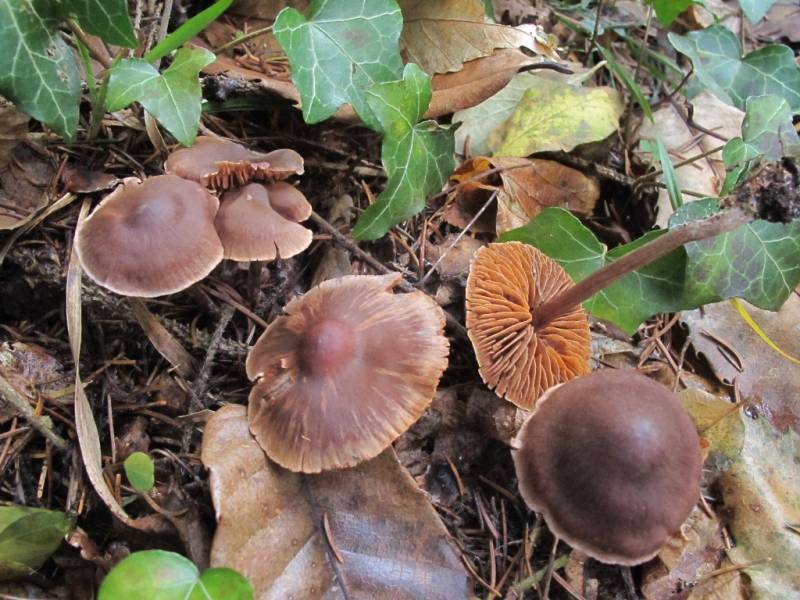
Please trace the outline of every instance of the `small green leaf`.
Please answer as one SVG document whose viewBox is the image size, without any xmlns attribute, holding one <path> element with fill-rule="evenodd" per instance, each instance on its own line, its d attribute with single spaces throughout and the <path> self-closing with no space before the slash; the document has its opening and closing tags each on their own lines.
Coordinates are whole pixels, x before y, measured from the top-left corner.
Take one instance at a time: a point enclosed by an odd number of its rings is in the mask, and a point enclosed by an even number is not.
<svg viewBox="0 0 800 600">
<path fill-rule="evenodd" d="M 778 0 L 739 0 L 740 7 L 747 18 L 751 23 L 757 23 L 764 17 L 769 10 Z"/>
<path fill-rule="evenodd" d="M 29 575 L 41 566 L 48 557 L 56 550 L 71 527 L 71 520 L 62 512 L 16 506 L 2 506 L 0 510 L 0 580 Z"/>
<path fill-rule="evenodd" d="M 128 11 L 128 0 L 64 0 L 63 5 L 69 16 L 75 17 L 81 26 L 86 32 L 98 36 L 109 43 L 130 48 L 134 48 L 139 44 Z"/>
<path fill-rule="evenodd" d="M 494 131 L 489 140 L 489 144 L 495 155 L 524 157 L 537 152 L 548 151 L 569 151 L 578 145 L 604 139 L 616 131 L 624 106 L 620 93 L 608 87 L 583 88 L 539 77 L 538 85 L 525 91 L 519 103 L 510 118 Z"/>
<path fill-rule="evenodd" d="M 140 600 L 146 598 L 154 600 L 252 600 L 253 592 L 250 583 L 236 571 L 225 568 L 206 569 L 201 576 L 195 565 L 188 559 L 176 553 L 159 550 L 149 550 L 134 553 L 124 559 L 111 570 L 102 583 L 98 595 L 98 600 Z"/>
<path fill-rule="evenodd" d="M 634 333 L 640 324 L 654 314 L 674 311 L 690 307 L 691 303 L 684 293 L 684 275 L 686 263 L 686 255 L 683 249 L 679 249 L 656 261 L 630 274 L 599 292 L 583 304 L 584 308 L 598 318 L 613 322 L 629 334 Z M 525 226 L 503 234 L 498 241 L 520 241 L 534 246 L 559 263 L 576 282 L 586 278 L 590 274 L 665 232 L 653 231 L 633 242 L 615 248 L 610 251 L 572 214 L 562 208 L 547 208 Z"/>
<path fill-rule="evenodd" d="M 667 149 L 662 139 L 660 134 L 656 133 L 656 155 L 660 164 L 672 208 L 675 210 L 683 205 L 682 194 L 676 171 L 672 163 Z"/>
<path fill-rule="evenodd" d="M 725 178 L 720 194 L 723 197 L 731 193 L 738 184 L 745 179 L 747 175 L 751 170 L 754 163 L 762 156 L 758 149 L 744 142 L 741 137 L 730 139 L 726 144 L 722 152 L 723 161 L 728 171 Z"/>
<path fill-rule="evenodd" d="M 455 167 L 453 134 L 451 129 L 439 126 L 434 120 L 417 123 L 427 109 L 432 93 L 431 78 L 414 63 L 405 66 L 402 81 L 377 84 L 367 90 L 366 101 L 383 131 L 382 159 L 388 178 L 386 188 L 372 205 L 361 215 L 352 232 L 356 239 L 365 240 L 376 239 L 384 235 L 394 225 L 414 215 L 423 209 L 428 195 L 442 187 Z"/>
<path fill-rule="evenodd" d="M 685 246 L 688 258 L 686 273 L 687 292 L 697 306 L 730 298 L 741 298 L 760 308 L 777 311 L 800 282 L 800 221 L 784 224 L 757 220 L 731 232 L 706 240 L 690 243 Z M 686 204 L 670 218 L 670 227 L 710 216 L 719 210 L 718 202 L 712 198 Z"/>
<path fill-rule="evenodd" d="M 273 29 L 274 36 L 287 54 L 291 68 L 293 81 L 301 95 L 304 119 L 309 123 L 317 123 L 329 117 L 342 105 L 349 102 L 365 123 L 375 129 L 379 128 L 365 103 L 364 90 L 373 84 L 398 79 L 403 69 L 398 42 L 403 25 L 403 17 L 395 0 L 373 0 L 360 2 L 324 0 L 311 0 L 308 18 L 293 8 L 285 8 L 278 14 Z"/>
<path fill-rule="evenodd" d="M 162 58 L 191 40 L 207 27 L 227 10 L 231 5 L 233 0 L 218 0 L 214 4 L 193 16 L 177 29 L 167 36 L 144 56 L 145 62 L 154 62 Z"/>
<path fill-rule="evenodd" d="M 647 0 L 647 3 L 652 5 L 655 10 L 657 18 L 662 25 L 668 26 L 673 23 L 676 18 L 695 2 L 692 0 Z"/>
<path fill-rule="evenodd" d="M 183 48 L 178 51 L 172 64 L 161 74 L 144 59 L 125 59 L 113 68 L 109 81 L 107 96 L 107 109 L 111 111 L 120 110 L 135 101 L 139 102 L 183 145 L 190 146 L 196 137 L 201 113 L 202 94 L 198 74 L 201 69 L 216 60 L 212 52 L 200 48 Z"/>
<path fill-rule="evenodd" d="M 670 33 L 669 39 L 673 46 L 691 59 L 697 78 L 708 90 L 720 99 L 744 110 L 747 98 L 762 95 L 775 95 L 784 98 L 795 112 L 800 111 L 800 69 L 795 63 L 793 51 L 787 46 L 776 44 L 766 46 L 743 57 L 740 43 L 737 36 L 720 24 L 682 36 Z"/>
<path fill-rule="evenodd" d="M 78 121 L 78 107 L 81 91 L 79 74 L 70 49 L 57 32 L 59 21 L 48 0 L 0 0 L 0 93 L 14 103 L 19 109 L 47 125 L 64 138 L 73 139 Z"/>
<path fill-rule="evenodd" d="M 154 468 L 153 460 L 146 453 L 140 452 L 133 452 L 124 462 L 124 467 L 127 479 L 135 490 L 140 493 L 145 493 L 152 489 L 155 483 Z"/>
</svg>

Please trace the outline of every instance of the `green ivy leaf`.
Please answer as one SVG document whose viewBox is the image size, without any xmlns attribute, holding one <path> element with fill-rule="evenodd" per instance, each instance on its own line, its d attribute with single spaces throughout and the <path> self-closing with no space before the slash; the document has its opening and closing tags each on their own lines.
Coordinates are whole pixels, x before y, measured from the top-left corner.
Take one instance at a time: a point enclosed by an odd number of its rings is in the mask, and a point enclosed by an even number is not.
<svg viewBox="0 0 800 600">
<path fill-rule="evenodd" d="M 731 298 L 741 298 L 760 308 L 774 311 L 778 310 L 800 282 L 800 222 L 785 224 L 757 220 L 731 232 L 706 240 L 690 243 L 685 246 L 688 259 L 686 273 L 687 294 L 699 305 Z M 686 204 L 669 219 L 671 227 L 710 216 L 719 210 L 718 202 L 712 198 Z"/>
<path fill-rule="evenodd" d="M 77 129 L 78 117 L 78 106 L 81 94 L 80 77 L 70 49 L 56 32 L 60 21 L 53 13 L 49 0 L 0 0 L 0 93 L 14 103 L 19 109 L 47 125 L 64 138 L 72 139 Z"/>
<path fill-rule="evenodd" d="M 111 570 L 102 583 L 98 595 L 98 600 L 139 600 L 146 598 L 161 600 L 253 600 L 253 592 L 250 583 L 241 575 L 232 569 L 224 568 L 210 568 L 200 574 L 196 566 L 188 559 L 176 553 L 159 550 L 135 552 L 120 562 Z"/>
<path fill-rule="evenodd" d="M 495 155 L 524 157 L 540 151 L 569 151 L 578 145 L 604 139 L 616 131 L 624 106 L 621 95 L 616 90 L 606 87 L 583 88 L 537 76 L 538 84 L 526 90 L 510 118 L 497 128 L 489 137 L 489 144 Z"/>
<path fill-rule="evenodd" d="M 64 0 L 63 6 L 68 15 L 77 19 L 82 28 L 91 34 L 98 36 L 109 43 L 134 49 L 139 43 L 129 16 L 127 0 Z"/>
<path fill-rule="evenodd" d="M 293 81 L 301 95 L 304 119 L 308 123 L 317 123 L 329 117 L 342 105 L 349 102 L 368 126 L 377 129 L 377 123 L 366 105 L 364 90 L 373 84 L 398 79 L 403 69 L 398 42 L 403 25 L 403 17 L 395 0 L 374 0 L 358 2 L 329 0 L 311 0 L 308 18 L 293 8 L 285 8 L 278 14 L 273 29 L 275 37 L 286 53 L 291 67 Z"/>
<path fill-rule="evenodd" d="M 150 456 L 143 452 L 133 452 L 124 462 L 124 467 L 127 479 L 135 490 L 140 493 L 145 493 L 152 489 L 155 483 L 154 468 L 154 463 Z"/>
<path fill-rule="evenodd" d="M 669 26 L 682 13 L 695 2 L 692 0 L 647 0 L 647 3 L 653 6 L 655 10 L 658 19 L 662 25 Z"/>
<path fill-rule="evenodd" d="M 751 23 L 757 23 L 764 17 L 769 10 L 778 0 L 739 0 L 740 7 L 747 18 Z"/>
<path fill-rule="evenodd" d="M 684 276 L 686 264 L 686 255 L 683 249 L 678 249 L 656 261 L 628 275 L 596 294 L 582 305 L 586 310 L 598 318 L 613 322 L 629 334 L 634 333 L 640 324 L 654 314 L 679 310 L 690 307 L 691 303 L 684 293 Z M 503 242 L 515 240 L 533 245 L 560 264 L 577 283 L 595 271 L 660 235 L 664 231 L 653 231 L 632 242 L 608 251 L 605 245 L 571 213 L 561 208 L 554 207 L 546 209 L 525 226 L 505 233 L 498 239 Z"/>
<path fill-rule="evenodd" d="M 106 104 L 109 111 L 120 110 L 135 101 L 140 103 L 183 145 L 190 146 L 196 137 L 201 113 L 202 94 L 198 74 L 201 69 L 216 60 L 214 54 L 204 48 L 180 48 L 171 65 L 163 73 L 159 73 L 152 65 L 141 59 L 126 59 L 119 62 L 113 69 L 109 80 Z"/>
<path fill-rule="evenodd" d="M 63 513 L 55 511 L 17 506 L 0 506 L 0 580 L 30 575 L 34 570 L 39 568 L 50 555 L 56 550 L 71 527 L 71 520 Z"/>
<path fill-rule="evenodd" d="M 736 35 L 721 25 L 711 27 L 682 36 L 670 32 L 669 40 L 676 49 L 690 58 L 694 66 L 696 76 L 705 87 L 720 99 L 744 110 L 747 98 L 762 95 L 775 95 L 784 98 L 795 112 L 800 111 L 800 69 L 795 63 L 793 51 L 787 46 L 776 44 L 766 46 L 743 57 L 740 43 Z"/>
<path fill-rule="evenodd" d="M 377 84 L 366 90 L 366 101 L 384 132 L 382 160 L 388 179 L 386 187 L 374 203 L 361 215 L 352 232 L 356 239 L 365 240 L 376 239 L 384 235 L 394 225 L 414 215 L 423 209 L 428 195 L 442 187 L 455 167 L 453 134 L 450 128 L 441 127 L 433 120 L 416 123 L 424 115 L 432 95 L 431 77 L 413 63 L 405 66 L 402 80 Z"/>
</svg>

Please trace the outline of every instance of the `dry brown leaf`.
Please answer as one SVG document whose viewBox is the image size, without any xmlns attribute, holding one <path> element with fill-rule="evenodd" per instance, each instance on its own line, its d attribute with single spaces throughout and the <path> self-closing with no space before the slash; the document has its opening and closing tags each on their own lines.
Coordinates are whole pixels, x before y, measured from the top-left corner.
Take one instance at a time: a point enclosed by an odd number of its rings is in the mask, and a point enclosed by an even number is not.
<svg viewBox="0 0 800 600">
<path fill-rule="evenodd" d="M 162 324 L 155 315 L 151 313 L 140 298 L 129 297 L 128 302 L 133 314 L 147 337 L 156 349 L 176 370 L 181 375 L 188 378 L 194 371 L 194 363 L 192 357 Z"/>
<path fill-rule="evenodd" d="M 674 164 L 712 150 L 723 145 L 724 141 L 689 127 L 685 120 L 674 106 L 667 105 L 654 113 L 655 124 L 645 121 L 640 131 L 640 139 L 654 141 L 657 133 L 660 134 Z M 694 122 L 706 129 L 713 131 L 726 140 L 740 135 L 744 113 L 738 109 L 722 102 L 704 90 L 691 101 L 694 108 Z M 681 189 L 699 193 L 709 197 L 718 196 L 725 178 L 725 168 L 720 151 L 712 155 L 676 169 L 677 176 Z M 667 222 L 673 211 L 667 190 L 662 188 L 659 193 L 657 226 L 667 227 Z M 683 194 L 683 203 L 690 202 L 699 198 Z"/>
<path fill-rule="evenodd" d="M 11 154 L 10 162 L 0 168 L 0 230 L 15 229 L 30 222 L 37 212 L 46 206 L 49 198 L 48 189 L 55 171 L 54 166 L 43 152 L 34 151 L 32 147 L 25 143 L 19 143 L 9 150 Z"/>
<path fill-rule="evenodd" d="M 451 176 L 452 183 L 465 183 L 450 194 L 444 218 L 452 225 L 463 228 L 482 207 L 494 191 L 498 191 L 496 208 L 488 208 L 471 229 L 476 232 L 494 231 L 498 235 L 526 224 L 546 207 L 559 206 L 583 215 L 592 214 L 600 193 L 599 186 L 595 181 L 576 170 L 554 161 L 509 157 L 475 157 L 462 164 Z M 478 175 L 493 168 L 505 169 L 497 175 L 477 181 L 468 181 Z"/>
<path fill-rule="evenodd" d="M 525 30 L 490 22 L 486 19 L 484 5 L 481 0 L 398 0 L 405 20 L 400 42 L 401 51 L 406 62 L 413 62 L 429 73 L 444 73 L 459 70 L 463 63 L 492 53 L 495 48 L 510 48 L 527 47 L 539 54 L 557 59 L 552 49 L 537 41 L 535 35 Z"/>
<path fill-rule="evenodd" d="M 427 499 L 396 459 L 391 449 L 358 467 L 310 476 L 289 472 L 269 462 L 249 432 L 245 406 L 227 405 L 216 412 L 206 425 L 201 456 L 210 473 L 210 488 L 218 523 L 211 554 L 211 565 L 235 568 L 251 581 L 257 600 L 370 598 L 376 600 L 467 599 L 467 577 L 447 540 L 447 533 Z"/>
<path fill-rule="evenodd" d="M 4 377 L 16 390 L 30 397 L 44 396 L 47 400 L 59 398 L 71 387 L 70 377 L 65 374 L 63 366 L 58 360 L 38 345 L 18 342 L 11 345 L 6 343 L 0 344 L 0 376 Z"/>
<path fill-rule="evenodd" d="M 741 30 L 741 15 L 739 4 L 736 0 L 704 0 L 703 4 L 693 4 L 687 11 L 687 16 L 691 22 L 692 20 L 698 29 L 702 29 L 718 23 L 738 35 Z"/>
<path fill-rule="evenodd" d="M 702 311 L 698 310 L 683 313 L 682 321 L 689 327 L 691 341 L 696 351 L 705 356 L 718 378 L 726 384 L 736 383 L 742 399 L 753 404 L 772 424 L 775 429 L 784 432 L 791 429 L 800 434 L 800 407 L 797 401 L 800 396 L 800 366 L 782 357 L 767 345 L 745 322 L 729 301 L 705 306 Z M 800 298 L 796 293 L 791 295 L 779 312 L 764 311 L 741 301 L 750 315 L 778 347 L 791 356 L 800 357 Z"/>
<path fill-rule="evenodd" d="M 486 243 L 467 236 L 458 239 L 458 234 L 448 234 L 440 244 L 432 244 L 427 246 L 427 257 L 441 277 L 447 278 L 467 277 L 471 260 L 476 250 Z"/>
<path fill-rule="evenodd" d="M 5 169 L 9 164 L 13 157 L 13 152 L 17 145 L 28 136 L 28 125 L 30 118 L 16 109 L 13 104 L 3 99 L 0 99 L 0 141 L 0 169 Z"/>
<path fill-rule="evenodd" d="M 229 15 L 239 15 L 249 19 L 254 18 L 269 20 L 274 20 L 280 10 L 287 6 L 293 7 L 302 12 L 305 12 L 308 6 L 308 0 L 235 0 L 228 12 Z"/>
<path fill-rule="evenodd" d="M 777 42 L 784 40 L 791 42 L 800 42 L 800 5 L 794 0 L 789 0 L 775 4 L 771 7 L 764 19 L 753 28 L 752 34 L 759 39 Z"/>
</svg>

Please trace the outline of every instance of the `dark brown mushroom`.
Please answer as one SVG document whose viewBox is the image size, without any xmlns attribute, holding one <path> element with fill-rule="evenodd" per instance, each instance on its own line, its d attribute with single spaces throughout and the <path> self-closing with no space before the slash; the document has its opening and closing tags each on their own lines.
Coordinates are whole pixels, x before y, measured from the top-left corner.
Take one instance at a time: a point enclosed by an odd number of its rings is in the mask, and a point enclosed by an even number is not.
<svg viewBox="0 0 800 600">
<path fill-rule="evenodd" d="M 242 261 L 272 260 L 278 257 L 287 258 L 295 255 L 307 248 L 312 240 L 312 232 L 296 222 L 309 218 L 312 208 L 303 194 L 286 182 L 278 182 L 267 186 L 251 183 L 224 193 L 216 220 L 216 228 L 223 245 L 225 258 Z"/>
<path fill-rule="evenodd" d="M 552 388 L 542 397 L 514 440 L 513 456 L 521 494 L 530 508 L 542 513 L 549 527 L 558 537 L 602 562 L 629 565 L 641 563 L 655 556 L 670 536 L 677 533 L 700 497 L 699 484 L 702 466 L 700 442 L 692 421 L 669 389 L 634 371 L 609 369 L 590 374 Z"/>
<path fill-rule="evenodd" d="M 479 370 L 484 382 L 499 395 L 525 409 L 530 409 L 545 390 L 589 371 L 589 358 L 591 354 L 591 338 L 587 317 L 579 305 L 540 328 L 533 326 L 537 306 L 573 283 L 557 263 L 531 246 L 517 242 L 491 244 L 476 251 L 472 262 L 466 288 L 466 325 L 478 360 Z"/>
<path fill-rule="evenodd" d="M 324 282 L 286 305 L 286 314 L 273 321 L 252 349 L 246 361 L 247 376 L 256 382 L 249 397 L 249 420 L 252 433 L 270 458 L 290 470 L 313 473 L 323 470 L 353 466 L 382 452 L 420 416 L 432 399 L 447 362 L 448 342 L 443 333 L 445 320 L 441 308 L 424 293 L 393 294 L 401 278 L 396 275 L 377 276 L 349 276 Z"/>
<path fill-rule="evenodd" d="M 94 281 L 116 293 L 129 296 L 152 297 L 173 293 L 184 289 L 208 275 L 222 259 L 223 248 L 213 224 L 219 205 L 218 200 L 199 184 L 169 175 L 150 177 L 142 183 L 136 179 L 128 179 L 104 199 L 77 230 L 75 244 L 77 253 L 84 270 Z"/>
<path fill-rule="evenodd" d="M 256 152 L 229 140 L 207 136 L 200 136 L 192 147 L 180 149 L 170 154 L 164 165 L 165 172 L 200 183 L 213 189 L 228 189 L 233 186 L 241 186 L 252 180 L 277 181 L 304 172 L 304 160 L 298 153 L 289 149 L 280 149 L 265 153 Z"/>
</svg>

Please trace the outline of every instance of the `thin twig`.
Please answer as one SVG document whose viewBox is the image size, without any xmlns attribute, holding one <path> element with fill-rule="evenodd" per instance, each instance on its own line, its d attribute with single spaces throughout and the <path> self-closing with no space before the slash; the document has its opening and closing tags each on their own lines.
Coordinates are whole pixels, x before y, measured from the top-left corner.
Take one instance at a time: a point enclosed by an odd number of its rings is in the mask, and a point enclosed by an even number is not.
<svg viewBox="0 0 800 600">
<path fill-rule="evenodd" d="M 272 31 L 273 25 L 255 30 L 237 37 L 213 50 L 214 54 L 219 54 L 236 46 L 268 32 Z"/>
<path fill-rule="evenodd" d="M 67 448 L 67 442 L 52 430 L 40 416 L 36 415 L 29 402 L 18 393 L 8 380 L 0 375 L 0 399 L 9 404 L 40 433 L 55 446 L 62 451 Z"/>
</svg>

